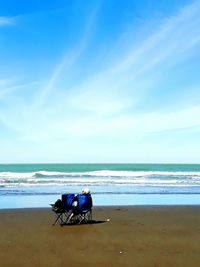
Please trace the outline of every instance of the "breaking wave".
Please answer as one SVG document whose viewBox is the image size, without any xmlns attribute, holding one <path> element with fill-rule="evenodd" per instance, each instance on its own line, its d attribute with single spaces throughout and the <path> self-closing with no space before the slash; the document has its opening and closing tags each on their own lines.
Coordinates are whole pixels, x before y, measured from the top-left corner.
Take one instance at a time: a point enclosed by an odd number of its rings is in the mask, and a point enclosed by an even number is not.
<svg viewBox="0 0 200 267">
<path fill-rule="evenodd" d="M 28 187 L 37 186 L 58 186 L 62 185 L 75 186 L 83 185 L 88 186 L 104 186 L 108 185 L 125 186 L 200 186 L 200 172 L 179 172 L 157 171 L 119 171 L 101 170 L 103 171 L 79 172 L 52 172 L 48 171 L 28 172 L 0 172 L 0 187 L 5 187 L 30 186 Z"/>
</svg>

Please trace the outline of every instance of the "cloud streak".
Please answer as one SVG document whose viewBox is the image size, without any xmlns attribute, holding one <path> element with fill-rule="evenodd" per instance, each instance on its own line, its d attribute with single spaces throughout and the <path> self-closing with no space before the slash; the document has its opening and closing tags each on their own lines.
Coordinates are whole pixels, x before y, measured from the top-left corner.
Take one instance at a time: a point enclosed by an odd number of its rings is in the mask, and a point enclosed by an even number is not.
<svg viewBox="0 0 200 267">
<path fill-rule="evenodd" d="M 95 24 L 95 22 L 98 10 L 98 5 L 96 5 L 96 6 L 88 17 L 86 23 L 85 29 L 83 31 L 83 35 L 79 41 L 77 40 L 78 45 L 75 45 L 73 49 L 71 49 L 65 53 L 61 60 L 56 66 L 53 71 L 47 83 L 47 84 L 41 91 L 37 97 L 37 106 L 40 105 L 44 104 L 50 93 L 55 90 L 57 83 L 63 75 L 61 74 L 65 73 L 65 79 L 67 79 L 68 73 L 68 72 L 73 65 L 75 65 L 78 60 L 83 53 L 86 48 L 91 35 L 92 35 L 92 30 Z"/>
<path fill-rule="evenodd" d="M 15 24 L 15 22 L 16 22 L 14 17 L 12 17 L 0 16 L 0 27 L 7 26 Z"/>
</svg>

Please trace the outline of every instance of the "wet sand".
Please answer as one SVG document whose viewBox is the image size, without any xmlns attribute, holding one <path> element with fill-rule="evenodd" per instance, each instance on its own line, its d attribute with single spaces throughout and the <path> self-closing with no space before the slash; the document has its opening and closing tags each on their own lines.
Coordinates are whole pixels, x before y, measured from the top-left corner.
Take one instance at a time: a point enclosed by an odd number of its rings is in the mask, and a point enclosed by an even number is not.
<svg viewBox="0 0 200 267">
<path fill-rule="evenodd" d="M 66 226 L 61 227 L 58 225 L 52 226 L 54 219 L 54 215 L 51 209 L 29 209 L 7 210 L 0 210 L 0 263 L 2 267 L 12 266 L 51 267 L 67 266 L 71 267 L 86 266 L 116 267 L 120 266 L 151 267 L 196 267 L 200 266 L 200 207 L 196 206 L 185 207 L 181 206 L 177 207 L 153 206 L 155 207 L 143 206 L 135 207 L 101 207 L 93 209 L 93 223 L 84 225 Z"/>
</svg>

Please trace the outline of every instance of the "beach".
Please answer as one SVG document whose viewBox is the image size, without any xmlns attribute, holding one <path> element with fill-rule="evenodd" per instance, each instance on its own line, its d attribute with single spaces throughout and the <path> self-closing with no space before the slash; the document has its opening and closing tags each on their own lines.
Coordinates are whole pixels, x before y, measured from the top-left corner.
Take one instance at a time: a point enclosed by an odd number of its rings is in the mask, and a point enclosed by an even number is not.
<svg viewBox="0 0 200 267">
<path fill-rule="evenodd" d="M 192 267 L 200 266 L 200 206 L 115 206 L 113 207 L 95 207 L 93 210 L 93 220 L 91 224 L 64 226 L 62 227 L 57 224 L 52 226 L 55 218 L 53 213 L 50 208 L 20 209 L 5 209 L 0 210 L 0 258 L 1 266 L 5 267 L 16 266 L 40 266 L 44 267 L 63 266 L 107 266 L 166 267 Z"/>
</svg>

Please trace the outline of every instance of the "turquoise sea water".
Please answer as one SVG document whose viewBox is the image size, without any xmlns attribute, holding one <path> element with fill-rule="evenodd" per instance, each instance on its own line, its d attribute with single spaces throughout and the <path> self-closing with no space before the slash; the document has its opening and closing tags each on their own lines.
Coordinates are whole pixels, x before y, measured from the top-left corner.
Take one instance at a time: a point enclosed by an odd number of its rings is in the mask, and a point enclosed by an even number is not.
<svg viewBox="0 0 200 267">
<path fill-rule="evenodd" d="M 40 207 L 48 207 L 49 203 L 52 203 L 64 193 L 71 192 L 76 193 L 80 192 L 83 187 L 89 187 L 91 191 L 95 205 L 182 205 L 180 204 L 189 205 L 193 204 L 196 205 L 200 204 L 200 164 L 0 164 L 0 208 Z"/>
</svg>

